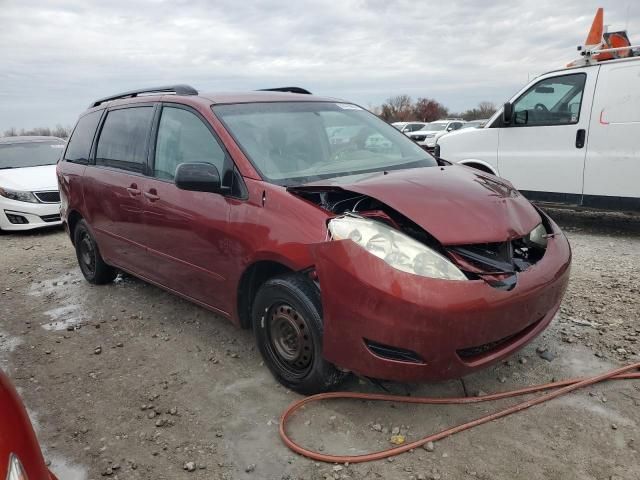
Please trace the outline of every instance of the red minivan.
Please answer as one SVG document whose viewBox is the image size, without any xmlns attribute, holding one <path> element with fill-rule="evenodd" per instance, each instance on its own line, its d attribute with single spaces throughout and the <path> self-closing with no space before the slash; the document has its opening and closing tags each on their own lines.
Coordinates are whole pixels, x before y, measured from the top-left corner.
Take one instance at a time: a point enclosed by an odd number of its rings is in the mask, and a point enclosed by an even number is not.
<svg viewBox="0 0 640 480">
<path fill-rule="evenodd" d="M 435 159 L 401 133 L 354 103 L 312 95 L 297 87 L 242 93 L 203 94 L 186 85 L 128 92 L 96 101 L 79 119 L 58 168 L 63 220 L 74 244 L 82 272 L 89 283 L 110 283 L 120 269 L 212 310 L 244 328 L 253 328 L 264 361 L 279 381 L 298 392 L 309 393 L 330 389 L 349 372 L 381 379 L 412 382 L 457 377 L 502 359 L 532 340 L 549 324 L 559 307 L 568 282 L 571 255 L 569 243 L 554 221 L 523 198 L 508 182 L 489 174 Z"/>
</svg>

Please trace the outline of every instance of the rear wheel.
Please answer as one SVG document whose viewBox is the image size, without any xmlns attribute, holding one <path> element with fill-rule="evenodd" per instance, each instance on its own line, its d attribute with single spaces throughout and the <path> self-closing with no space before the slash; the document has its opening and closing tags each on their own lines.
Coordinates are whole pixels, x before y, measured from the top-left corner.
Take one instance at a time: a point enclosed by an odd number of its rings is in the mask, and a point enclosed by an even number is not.
<svg viewBox="0 0 640 480">
<path fill-rule="evenodd" d="M 258 347 L 267 365 L 278 381 L 288 388 L 304 394 L 312 394 L 326 391 L 339 383 L 346 375 L 322 358 L 322 336 L 323 332 L 320 297 L 317 287 L 307 278 L 298 274 L 289 274 L 268 280 L 258 291 L 253 305 L 253 325 Z"/>
<path fill-rule="evenodd" d="M 74 236 L 74 242 L 78 263 L 83 274 L 86 280 L 93 284 L 104 284 L 112 282 L 118 273 L 114 268 L 105 263 L 100 254 L 97 244 L 84 220 L 80 220 L 75 227 Z"/>
</svg>

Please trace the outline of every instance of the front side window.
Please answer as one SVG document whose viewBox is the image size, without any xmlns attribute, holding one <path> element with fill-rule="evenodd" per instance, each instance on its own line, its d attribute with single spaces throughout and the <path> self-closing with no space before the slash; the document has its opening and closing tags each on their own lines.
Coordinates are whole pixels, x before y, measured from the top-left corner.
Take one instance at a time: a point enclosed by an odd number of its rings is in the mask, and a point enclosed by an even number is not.
<svg viewBox="0 0 640 480">
<path fill-rule="evenodd" d="M 126 108 L 109 111 L 103 125 L 97 147 L 96 154 L 96 164 L 108 166 L 143 173 L 146 157 L 147 138 L 153 115 L 153 107 L 147 107 L 138 107 Z"/>
<path fill-rule="evenodd" d="M 8 143 L 0 144 L 0 169 L 5 169 L 40 166 L 47 165 L 54 165 L 61 156 L 65 145 L 64 141 L 56 139 L 51 140 Z"/>
<path fill-rule="evenodd" d="M 513 103 L 513 117 L 512 126 L 541 126 L 574 124 L 578 122 L 582 97 L 587 76 L 583 73 L 548 78 L 540 81 L 534 85 L 517 100 Z"/>
<path fill-rule="evenodd" d="M 282 185 L 294 185 L 316 180 L 353 174 L 405 168 L 436 166 L 437 161 L 399 131 L 365 110 L 352 104 L 325 102 L 274 102 L 270 103 L 236 104 L 213 106 L 214 110 L 258 170 L 267 181 Z"/>
<path fill-rule="evenodd" d="M 103 111 L 99 110 L 94 112 L 89 113 L 79 119 L 70 139 L 65 155 L 64 160 L 79 163 L 88 163 L 89 156 L 92 143 L 95 133 L 97 127 Z"/>
<path fill-rule="evenodd" d="M 225 153 L 205 124 L 194 114 L 182 108 L 164 107 L 162 112 L 158 130 L 155 153 L 154 176 L 162 179 L 173 180 L 177 166 L 182 163 L 199 163 L 204 162 L 214 164 L 222 174 L 225 161 Z"/>
</svg>

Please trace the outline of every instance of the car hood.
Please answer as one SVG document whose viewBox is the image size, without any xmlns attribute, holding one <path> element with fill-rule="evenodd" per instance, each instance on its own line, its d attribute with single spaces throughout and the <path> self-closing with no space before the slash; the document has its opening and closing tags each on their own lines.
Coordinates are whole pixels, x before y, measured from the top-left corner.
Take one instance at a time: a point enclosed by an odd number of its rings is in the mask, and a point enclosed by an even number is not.
<svg viewBox="0 0 640 480">
<path fill-rule="evenodd" d="M 29 167 L 6 169 L 0 170 L 0 187 L 22 191 L 30 191 L 57 190 L 56 165 L 45 165 L 43 166 Z"/>
<path fill-rule="evenodd" d="M 320 188 L 338 188 L 372 197 L 392 208 L 410 219 L 432 235 L 443 245 L 463 245 L 502 242 L 525 236 L 541 222 L 541 217 L 533 206 L 507 181 L 474 169 L 458 165 L 441 167 L 427 167 L 347 176 L 309 183 L 289 190 L 316 190 Z"/>
</svg>

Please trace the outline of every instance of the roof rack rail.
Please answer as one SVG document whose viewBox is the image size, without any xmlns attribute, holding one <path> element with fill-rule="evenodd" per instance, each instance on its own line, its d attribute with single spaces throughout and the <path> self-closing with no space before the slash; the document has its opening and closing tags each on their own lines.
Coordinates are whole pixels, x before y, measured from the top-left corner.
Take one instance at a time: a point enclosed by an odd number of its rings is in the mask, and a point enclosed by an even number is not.
<svg viewBox="0 0 640 480">
<path fill-rule="evenodd" d="M 109 101 L 124 98 L 131 98 L 136 97 L 140 94 L 151 93 L 173 93 L 177 95 L 198 95 L 198 92 L 191 86 L 183 84 L 179 84 L 177 85 L 167 86 L 134 90 L 121 93 L 96 100 L 91 104 L 90 108 L 98 106 L 103 103 Z"/>
<path fill-rule="evenodd" d="M 266 91 L 283 92 L 312 95 L 312 93 L 306 89 L 299 87 L 293 86 L 289 86 L 291 87 L 282 87 L 270 88 L 260 89 L 257 91 Z"/>
</svg>

